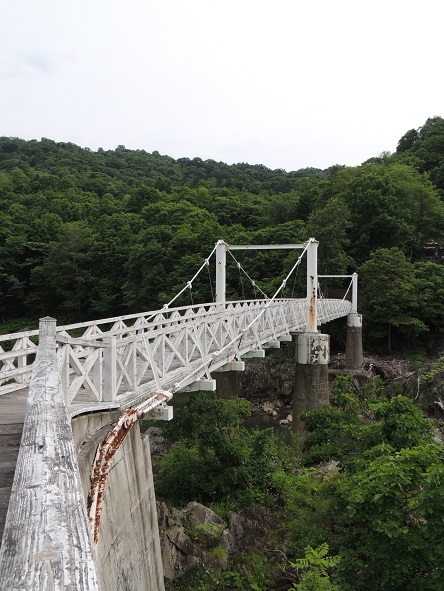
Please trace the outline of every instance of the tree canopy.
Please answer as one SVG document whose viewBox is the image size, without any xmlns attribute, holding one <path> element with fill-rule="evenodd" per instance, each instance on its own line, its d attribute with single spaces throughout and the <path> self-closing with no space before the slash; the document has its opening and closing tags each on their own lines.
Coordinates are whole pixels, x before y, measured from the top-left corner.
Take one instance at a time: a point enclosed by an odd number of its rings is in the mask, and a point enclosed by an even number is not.
<svg viewBox="0 0 444 591">
<path fill-rule="evenodd" d="M 314 235 L 319 241 L 319 270 L 324 274 L 348 274 L 363 266 L 362 296 L 369 323 L 375 321 L 374 332 L 386 340 L 388 327 L 396 335 L 420 333 L 425 326 L 439 332 L 441 325 L 434 302 L 440 299 L 431 300 L 432 285 L 424 264 L 434 263 L 433 273 L 438 286 L 444 245 L 444 120 L 433 116 L 418 130 L 409 130 L 400 140 L 396 153 L 372 158 L 359 167 L 333 166 L 326 170 L 310 168 L 289 172 L 243 163 L 233 165 L 197 158 L 178 158 L 119 146 L 114 150 L 85 150 L 72 143 L 2 137 L 0 143 L 0 317 L 6 332 L 13 326 L 30 325 L 27 319 L 49 314 L 63 323 L 142 311 L 163 306 L 189 280 L 220 238 L 232 243 L 267 243 L 302 242 Z M 400 294 L 395 321 L 383 328 L 375 315 L 380 302 L 377 285 L 372 286 L 366 266 L 379 249 L 398 249 L 405 272 L 405 285 L 398 284 L 399 290 L 409 285 L 412 269 L 432 305 L 418 304 Z M 272 292 L 295 262 L 294 253 L 239 253 L 238 259 L 263 292 Z M 227 291 L 230 298 L 255 298 L 255 289 L 230 260 Z M 183 296 L 178 306 L 213 298 L 214 269 L 210 267 L 210 276 L 193 284 L 193 293 Z M 284 295 L 301 295 L 305 292 L 302 273 Z"/>
</svg>

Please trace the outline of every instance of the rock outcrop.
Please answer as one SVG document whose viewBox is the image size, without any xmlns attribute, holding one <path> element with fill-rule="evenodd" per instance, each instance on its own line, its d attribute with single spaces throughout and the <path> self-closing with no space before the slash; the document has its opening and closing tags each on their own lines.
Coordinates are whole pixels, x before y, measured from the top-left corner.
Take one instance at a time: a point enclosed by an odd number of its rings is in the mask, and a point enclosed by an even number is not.
<svg viewBox="0 0 444 591">
<path fill-rule="evenodd" d="M 164 575 L 167 579 L 174 580 L 185 574 L 189 570 L 197 566 L 214 570 L 227 569 L 230 559 L 246 548 L 250 549 L 256 545 L 268 530 L 267 522 L 261 509 L 237 513 L 229 512 L 226 523 L 213 511 L 200 503 L 194 502 L 190 503 L 180 510 L 169 508 L 161 501 L 157 505 Z"/>
</svg>

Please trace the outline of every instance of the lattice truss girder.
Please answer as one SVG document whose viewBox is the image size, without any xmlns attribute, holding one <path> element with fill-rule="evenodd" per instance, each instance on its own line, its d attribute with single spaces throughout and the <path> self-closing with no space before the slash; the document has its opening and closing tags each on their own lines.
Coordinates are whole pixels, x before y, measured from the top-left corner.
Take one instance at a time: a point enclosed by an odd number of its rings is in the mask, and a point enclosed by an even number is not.
<svg viewBox="0 0 444 591">
<path fill-rule="evenodd" d="M 68 405 L 74 401 L 80 392 L 86 393 L 93 402 L 114 399 L 116 395 L 137 391 L 156 378 L 164 381 L 173 373 L 191 367 L 193 376 L 203 375 L 253 349 L 257 349 L 285 334 L 306 329 L 307 304 L 305 299 L 281 299 L 267 304 L 267 300 L 222 304 L 208 304 L 104 320 L 59 328 L 57 332 L 59 344 L 58 356 L 62 382 Z M 0 393 L 21 388 L 29 381 L 32 361 L 37 348 L 30 338 L 30 333 L 19 334 L 8 351 L 0 345 Z M 347 300 L 329 300 L 319 299 L 318 304 L 318 323 L 328 322 L 351 312 L 351 303 Z"/>
<path fill-rule="evenodd" d="M 30 338 L 31 335 L 26 334 L 11 341 L 7 340 L 8 347 L 4 342 L 3 347 L 0 343 L 0 393 L 5 393 L 19 389 L 29 382 L 31 374 L 34 357 L 37 350 L 37 346 Z"/>
</svg>

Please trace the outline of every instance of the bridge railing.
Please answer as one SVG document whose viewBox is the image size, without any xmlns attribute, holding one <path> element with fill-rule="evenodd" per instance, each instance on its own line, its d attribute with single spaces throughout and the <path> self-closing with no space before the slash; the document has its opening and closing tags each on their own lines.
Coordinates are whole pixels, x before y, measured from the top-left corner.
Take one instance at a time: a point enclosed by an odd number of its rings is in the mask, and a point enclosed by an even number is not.
<svg viewBox="0 0 444 591">
<path fill-rule="evenodd" d="M 96 563 L 78 467 L 70 420 L 61 388 L 57 357 L 54 320 L 43 319 L 40 323 L 41 337 L 29 387 L 28 403 L 22 438 L 0 552 L 0 589 L 31 591 L 38 589 L 56 590 L 69 588 L 73 591 L 98 591 L 100 587 L 97 572 Z"/>
<path fill-rule="evenodd" d="M 317 299 L 318 313 L 318 324 L 325 324 L 338 318 L 346 316 L 354 311 L 353 305 L 351 301 L 346 299 Z"/>
<path fill-rule="evenodd" d="M 68 405 L 72 404 L 80 393 L 84 398 L 94 404 L 128 400 L 154 390 L 160 381 L 163 389 L 182 389 L 232 360 L 292 332 L 305 331 L 307 317 L 307 303 L 305 299 L 277 299 L 271 302 L 267 300 L 252 300 L 222 303 L 213 303 L 160 310 L 56 327 L 58 359 L 63 391 Z M 37 348 L 38 330 L 0 336 L 0 394 L 24 388 L 29 382 Z M 318 302 L 318 322 L 325 323 L 352 312 L 349 300 L 320 300 Z"/>
<path fill-rule="evenodd" d="M 28 386 L 31 377 L 32 367 L 38 347 L 38 330 L 0 335 L 0 394 L 2 394 L 21 389 Z"/>
</svg>

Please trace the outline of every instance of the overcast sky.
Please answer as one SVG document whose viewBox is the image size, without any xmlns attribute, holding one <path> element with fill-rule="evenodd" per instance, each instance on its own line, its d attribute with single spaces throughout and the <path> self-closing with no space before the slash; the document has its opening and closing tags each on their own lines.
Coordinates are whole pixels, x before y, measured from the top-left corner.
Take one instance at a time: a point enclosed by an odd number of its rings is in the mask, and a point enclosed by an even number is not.
<svg viewBox="0 0 444 591">
<path fill-rule="evenodd" d="M 120 143 L 131 149 L 142 149 L 172 156 L 220 160 L 228 163 L 245 162 L 292 170 L 310 166 L 324 168 L 337 164 L 356 165 L 384 151 L 394 151 L 401 136 L 410 129 L 420 127 L 429 116 L 444 115 L 443 39 L 444 1 L 436 0 L 156 0 L 4 0 L 0 20 L 0 135 L 29 139 L 45 137 L 92 148 L 115 149 Z"/>
</svg>

